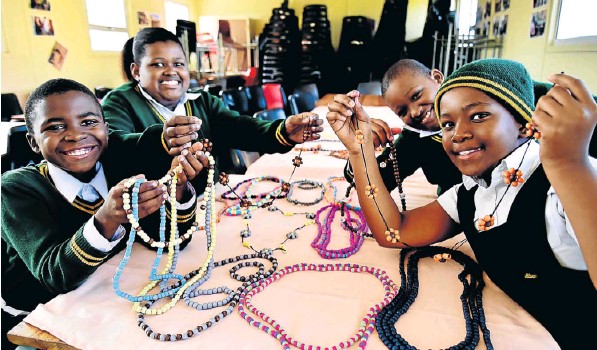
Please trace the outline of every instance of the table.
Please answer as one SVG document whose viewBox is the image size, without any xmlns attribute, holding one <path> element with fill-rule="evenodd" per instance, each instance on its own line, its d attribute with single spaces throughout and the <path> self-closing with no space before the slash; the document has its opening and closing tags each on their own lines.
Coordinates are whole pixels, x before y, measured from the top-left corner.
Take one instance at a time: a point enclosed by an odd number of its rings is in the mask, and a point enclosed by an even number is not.
<svg viewBox="0 0 597 350">
<path fill-rule="evenodd" d="M 136 314 L 131 309 L 131 303 L 116 296 L 112 290 L 112 276 L 123 255 L 121 253 L 104 264 L 78 288 L 37 307 L 23 322 L 9 332 L 9 339 L 15 343 L 43 348 L 62 349 L 82 348 L 87 349 L 139 348 L 168 349 L 176 348 L 229 349 L 280 349 L 280 344 L 274 338 L 247 324 L 236 311 L 212 328 L 186 341 L 165 343 L 149 339 L 136 325 Z M 253 298 L 254 305 L 277 321 L 299 339 L 310 343 L 331 346 L 352 335 L 370 306 L 379 301 L 383 295 L 381 284 L 371 276 L 341 272 L 302 272 L 292 274 L 274 283 Z M 438 265 L 430 259 L 423 259 L 419 265 L 420 288 L 418 297 L 409 310 L 396 324 L 400 334 L 418 348 L 432 349 L 445 348 L 464 339 L 465 330 L 459 296 L 463 289 L 456 276 L 461 270 L 459 265 L 452 263 Z M 487 283 L 482 300 L 495 349 L 558 349 L 557 345 L 544 328 L 485 277 Z M 310 245 L 317 232 L 316 225 L 311 225 L 299 231 L 299 238 L 285 243 L 288 253 L 275 252 L 280 268 L 297 263 L 354 263 L 381 268 L 399 285 L 398 250 L 381 248 L 373 239 L 366 239 L 358 253 L 346 259 L 327 260 L 320 257 Z M 275 247 L 284 237 L 285 233 L 303 224 L 306 219 L 301 215 L 287 217 L 262 209 L 252 212 L 250 242 L 257 247 Z M 179 302 L 173 309 L 161 316 L 145 316 L 151 327 L 158 332 L 181 333 L 214 316 L 214 311 L 196 311 Z M 337 163 L 325 152 L 303 152 L 304 164 L 296 170 L 293 180 L 306 178 L 324 182 L 330 176 L 341 176 L 344 160 Z M 239 234 L 244 225 L 241 217 L 224 217 L 217 225 L 218 236 L 215 253 L 216 260 L 252 252 L 241 245 Z M 154 253 L 137 244 L 121 281 L 121 289 L 134 294 L 145 285 Z M 259 175 L 277 175 L 287 180 L 291 170 L 290 163 L 296 152 L 292 151 L 284 155 L 265 155 L 252 164 L 245 175 L 231 175 L 231 184 Z M 423 205 L 435 199 L 435 187 L 428 184 L 420 170 L 403 182 L 409 208 Z M 198 235 L 180 255 L 176 272 L 185 273 L 199 267 L 205 256 L 205 236 Z M 227 269 L 217 268 L 205 284 L 206 288 L 224 285 L 234 288 L 240 284 L 228 276 Z M 345 233 L 336 219 L 332 226 L 333 234 L 329 248 L 340 248 L 347 245 Z M 274 204 L 286 211 L 315 211 L 326 203 L 322 202 L 311 207 L 299 207 L 279 198 Z M 369 339 L 368 349 L 385 349 L 375 331 Z M 387 111 L 366 106 L 366 111 L 397 123 Z M 440 244 L 450 248 L 461 239 L 460 235 Z M 460 250 L 473 256 L 469 246 L 465 244 Z M 323 138 L 332 140 L 328 125 Z M 272 183 L 263 185 L 256 190 L 265 190 Z M 338 183 L 341 194 L 346 183 Z M 326 112 L 324 108 L 314 110 L 318 114 Z M 481 340 L 478 349 L 486 348 Z M 218 185 L 218 192 L 225 190 Z M 221 299 L 216 295 L 211 300 Z"/>
</svg>

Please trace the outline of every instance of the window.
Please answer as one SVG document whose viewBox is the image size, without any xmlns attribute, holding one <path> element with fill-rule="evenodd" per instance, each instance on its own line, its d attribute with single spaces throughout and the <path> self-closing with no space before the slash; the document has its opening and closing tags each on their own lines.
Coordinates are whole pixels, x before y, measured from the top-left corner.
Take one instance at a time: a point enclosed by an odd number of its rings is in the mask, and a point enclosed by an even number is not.
<svg viewBox="0 0 597 350">
<path fill-rule="evenodd" d="M 560 0 L 559 16 L 557 21 L 556 34 L 556 44 L 563 43 L 585 44 L 597 42 L 597 25 L 595 25 L 595 13 L 597 13 L 597 1 L 567 0 Z"/>
<path fill-rule="evenodd" d="M 176 34 L 176 24 L 178 19 L 185 20 L 189 20 L 189 10 L 187 6 L 180 4 L 172 2 L 166 1 L 165 4 L 165 18 L 166 28 L 173 33 Z"/>
<path fill-rule="evenodd" d="M 91 47 L 92 51 L 112 51 L 117 52 L 121 51 L 126 41 L 129 37 L 127 29 L 124 0 L 86 0 L 88 21 L 89 25 L 89 32 Z"/>
</svg>

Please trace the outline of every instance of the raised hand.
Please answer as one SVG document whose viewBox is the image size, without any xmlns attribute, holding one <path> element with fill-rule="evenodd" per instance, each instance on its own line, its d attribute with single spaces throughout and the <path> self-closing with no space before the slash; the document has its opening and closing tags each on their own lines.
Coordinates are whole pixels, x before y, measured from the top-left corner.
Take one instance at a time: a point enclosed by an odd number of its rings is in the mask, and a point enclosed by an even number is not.
<svg viewBox="0 0 597 350">
<path fill-rule="evenodd" d="M 548 79 L 555 84 L 548 93 L 539 99 L 533 117 L 533 122 L 541 134 L 541 158 L 543 163 L 552 163 L 557 164 L 573 162 L 582 162 L 587 159 L 590 140 L 597 122 L 597 105 L 586 87 L 582 81 L 571 76 L 563 74 L 554 74 Z"/>
<path fill-rule="evenodd" d="M 291 140 L 296 143 L 302 143 L 308 141 L 316 140 L 320 138 L 320 134 L 323 130 L 322 126 L 323 122 L 316 113 L 306 112 L 295 115 L 289 116 L 285 121 L 286 130 Z M 305 136 L 304 132 L 307 132 L 308 137 L 305 140 Z"/>
<path fill-rule="evenodd" d="M 372 129 L 370 118 L 363 108 L 359 101 L 359 92 L 354 90 L 345 95 L 335 95 L 334 100 L 328 103 L 329 112 L 327 113 L 326 117 L 333 130 L 348 150 L 350 152 L 361 152 L 360 143 L 357 142 L 355 130 L 360 129 L 363 133 L 363 143 L 373 142 Z"/>
<path fill-rule="evenodd" d="M 197 140 L 199 136 L 198 131 L 201 127 L 202 121 L 200 118 L 193 116 L 188 117 L 186 116 L 176 116 L 166 120 L 163 130 L 164 139 L 169 149 L 169 154 L 174 156 L 181 154 L 182 150 L 190 147 L 193 141 Z"/>
</svg>

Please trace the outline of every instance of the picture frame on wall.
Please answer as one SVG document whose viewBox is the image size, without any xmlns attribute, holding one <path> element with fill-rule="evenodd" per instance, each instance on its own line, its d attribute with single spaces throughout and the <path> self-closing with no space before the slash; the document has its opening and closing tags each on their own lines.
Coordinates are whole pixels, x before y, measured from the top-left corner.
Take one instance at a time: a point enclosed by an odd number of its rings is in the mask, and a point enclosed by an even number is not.
<svg viewBox="0 0 597 350">
<path fill-rule="evenodd" d="M 543 36 L 545 31 L 546 23 L 546 10 L 542 10 L 533 13 L 531 18 L 530 29 L 529 34 L 531 38 Z"/>
<path fill-rule="evenodd" d="M 533 8 L 541 7 L 542 6 L 547 5 L 549 0 L 533 0 Z"/>
<path fill-rule="evenodd" d="M 32 9 L 50 11 L 51 9 L 51 4 L 49 0 L 30 0 L 30 8 Z"/>
<path fill-rule="evenodd" d="M 54 30 L 53 26 L 52 19 L 46 17 L 36 16 L 32 16 L 33 25 L 34 33 L 37 36 L 54 36 Z"/>
<path fill-rule="evenodd" d="M 62 45 L 57 41 L 56 41 L 53 47 L 48 60 L 48 63 L 52 64 L 56 69 L 60 71 L 62 67 L 66 57 L 68 50 Z"/>
</svg>

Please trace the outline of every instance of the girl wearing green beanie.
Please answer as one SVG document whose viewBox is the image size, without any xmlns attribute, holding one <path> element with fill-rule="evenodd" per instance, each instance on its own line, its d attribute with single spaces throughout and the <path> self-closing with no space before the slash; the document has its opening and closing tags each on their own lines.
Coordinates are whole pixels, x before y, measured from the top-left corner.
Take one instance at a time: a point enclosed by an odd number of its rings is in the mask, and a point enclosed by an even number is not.
<svg viewBox="0 0 597 350">
<path fill-rule="evenodd" d="M 328 113 L 328 122 L 349 151 L 350 161 L 354 169 L 357 192 L 369 226 L 379 245 L 390 248 L 418 247 L 440 242 L 463 231 L 479 263 L 492 281 L 543 325 L 563 349 L 585 348 L 593 338 L 594 322 L 583 322 L 597 314 L 597 236 L 592 221 L 597 203 L 597 160 L 589 156 L 588 147 L 597 122 L 597 105 L 582 81 L 563 74 L 552 75 L 549 80 L 556 85 L 540 98 L 534 111 L 533 83 L 525 68 L 517 62 L 499 59 L 486 59 L 467 64 L 445 79 L 437 94 L 434 108 L 442 129 L 442 142 L 444 150 L 463 175 L 463 183 L 453 187 L 433 202 L 423 207 L 401 212 L 384 186 L 376 164 L 370 122 L 358 100 L 358 93 L 351 94 L 355 104 L 353 119 Z M 540 144 L 526 135 L 538 135 L 541 133 Z"/>
</svg>

